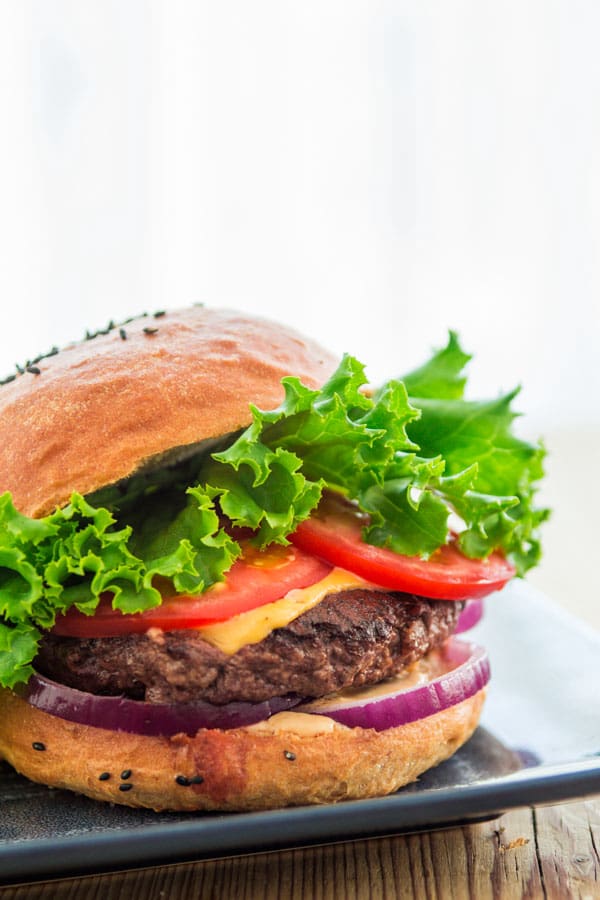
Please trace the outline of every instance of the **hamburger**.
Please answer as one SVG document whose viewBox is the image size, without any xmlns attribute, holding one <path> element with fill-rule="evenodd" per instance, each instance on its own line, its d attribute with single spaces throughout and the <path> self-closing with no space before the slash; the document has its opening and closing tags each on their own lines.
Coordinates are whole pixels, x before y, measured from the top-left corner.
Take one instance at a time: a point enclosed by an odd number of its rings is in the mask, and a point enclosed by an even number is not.
<svg viewBox="0 0 600 900">
<path fill-rule="evenodd" d="M 548 513 L 534 506 L 535 484 L 542 474 L 543 450 L 512 433 L 514 392 L 488 401 L 465 400 L 463 370 L 468 360 L 455 334 L 422 367 L 376 388 L 367 385 L 363 366 L 348 354 L 340 360 L 286 326 L 233 312 L 196 306 L 119 323 L 19 367 L 0 386 L 0 757 L 30 779 L 102 800 L 159 810 L 250 810 L 390 794 L 455 753 L 478 725 L 490 671 L 485 650 L 453 637 L 481 615 L 481 599 L 535 564 L 539 556 L 538 527 Z"/>
</svg>

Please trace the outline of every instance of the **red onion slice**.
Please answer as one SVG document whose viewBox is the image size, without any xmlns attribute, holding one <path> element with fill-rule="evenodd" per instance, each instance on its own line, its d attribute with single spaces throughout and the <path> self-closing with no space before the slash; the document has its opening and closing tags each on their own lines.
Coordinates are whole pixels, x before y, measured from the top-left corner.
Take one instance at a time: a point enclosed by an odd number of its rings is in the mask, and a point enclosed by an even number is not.
<svg viewBox="0 0 600 900">
<path fill-rule="evenodd" d="M 33 706 L 52 715 L 74 722 L 115 731 L 150 736 L 169 736 L 179 733 L 193 735 L 201 728 L 230 729 L 252 724 L 266 719 L 275 713 L 287 710 L 299 703 L 301 699 L 294 695 L 273 698 L 259 703 L 235 702 L 220 706 L 201 701 L 192 704 L 178 705 L 153 704 L 122 697 L 96 695 L 65 686 L 35 673 L 24 688 L 19 689 L 19 694 Z"/>
<path fill-rule="evenodd" d="M 483 601 L 480 599 L 470 599 L 465 602 L 465 605 L 459 616 L 456 628 L 454 633 L 459 634 L 471 629 L 479 622 L 483 614 Z"/>
<path fill-rule="evenodd" d="M 371 687 L 344 692 L 294 708 L 296 712 L 300 712 L 324 715 L 350 727 L 370 728 L 381 731 L 427 717 L 457 704 L 473 696 L 488 683 L 490 675 L 489 659 L 483 648 L 465 642 L 450 640 L 443 650 L 431 653 L 413 669 L 413 677 L 393 679 L 377 686 L 375 692 Z M 415 684 L 414 672 L 417 681 L 422 680 L 426 682 Z M 427 680 L 428 671 L 434 676 Z"/>
</svg>

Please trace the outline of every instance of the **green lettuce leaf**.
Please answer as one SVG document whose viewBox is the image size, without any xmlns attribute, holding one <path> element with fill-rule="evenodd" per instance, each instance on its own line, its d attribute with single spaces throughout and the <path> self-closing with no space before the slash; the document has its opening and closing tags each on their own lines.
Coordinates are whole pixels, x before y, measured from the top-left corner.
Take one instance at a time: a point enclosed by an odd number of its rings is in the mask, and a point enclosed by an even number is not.
<svg viewBox="0 0 600 900">
<path fill-rule="evenodd" d="M 287 500 L 292 504 L 293 518 L 278 535 L 272 534 L 271 539 L 285 541 L 294 527 L 313 510 L 324 487 L 358 498 L 365 485 L 381 483 L 386 468 L 394 462 L 398 453 L 412 451 L 417 447 L 407 436 L 406 427 L 419 413 L 409 404 L 404 386 L 399 382 L 387 384 L 374 399 L 363 390 L 366 384 L 363 366 L 351 356 L 345 356 L 334 374 L 319 391 L 310 390 L 294 378 L 283 379 L 286 399 L 278 409 L 264 412 L 252 406 L 253 423 L 227 451 L 214 455 L 215 460 L 233 468 L 238 475 L 244 467 L 252 470 L 254 478 L 233 479 L 213 466 L 207 475 L 215 497 L 222 493 L 221 500 L 227 513 L 236 512 L 235 521 L 242 525 L 246 509 L 256 507 L 261 511 L 269 502 L 269 497 L 281 498 L 278 464 L 281 453 L 296 476 L 295 493 L 288 492 Z M 248 496 L 249 488 L 261 492 L 257 504 L 252 504 Z M 253 527 L 258 527 L 260 512 L 256 512 Z"/>
<path fill-rule="evenodd" d="M 434 352 L 431 358 L 422 366 L 403 376 L 402 380 L 410 397 L 431 398 L 442 400 L 459 399 L 463 397 L 466 380 L 463 371 L 466 364 L 470 361 L 471 357 L 462 350 L 456 333 L 450 330 L 448 343 L 443 349 Z"/>
<path fill-rule="evenodd" d="M 503 549 L 521 574 L 538 561 L 541 549 L 535 531 L 548 515 L 548 511 L 535 509 L 535 487 L 543 472 L 544 447 L 520 439 L 511 430 L 516 416 L 510 406 L 518 392 L 514 391 L 491 401 L 468 401 L 461 399 L 441 401 L 423 398 L 414 401 L 421 411 L 421 417 L 411 425 L 410 434 L 425 457 L 442 457 L 445 462 L 444 476 L 430 487 L 444 497 L 465 523 L 467 528 L 459 534 L 461 547 L 468 556 L 484 557 L 497 548 Z"/>
<path fill-rule="evenodd" d="M 0 685 L 11 688 L 22 682 L 26 682 L 33 673 L 33 668 L 31 664 L 36 654 L 41 634 L 32 624 L 20 623 L 10 626 L 0 620 Z"/>
</svg>

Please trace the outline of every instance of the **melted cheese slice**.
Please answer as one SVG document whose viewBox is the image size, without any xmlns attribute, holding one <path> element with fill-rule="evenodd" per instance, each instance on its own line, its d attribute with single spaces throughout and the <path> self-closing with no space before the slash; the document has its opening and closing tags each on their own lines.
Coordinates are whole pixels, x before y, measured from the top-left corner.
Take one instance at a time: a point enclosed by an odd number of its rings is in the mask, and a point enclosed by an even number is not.
<svg viewBox="0 0 600 900">
<path fill-rule="evenodd" d="M 285 626 L 305 612 L 315 606 L 328 594 L 351 589 L 373 587 L 370 583 L 340 568 L 334 568 L 324 579 L 306 588 L 292 590 L 281 599 L 264 605 L 231 618 L 225 622 L 202 626 L 196 629 L 206 641 L 231 655 L 246 645 L 261 642 L 272 630 Z"/>
</svg>

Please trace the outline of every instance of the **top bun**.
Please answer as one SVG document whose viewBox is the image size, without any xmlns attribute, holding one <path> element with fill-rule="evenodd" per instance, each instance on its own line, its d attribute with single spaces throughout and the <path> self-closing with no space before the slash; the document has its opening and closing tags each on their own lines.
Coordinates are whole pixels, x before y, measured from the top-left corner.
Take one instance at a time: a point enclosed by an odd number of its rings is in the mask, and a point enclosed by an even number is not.
<svg viewBox="0 0 600 900">
<path fill-rule="evenodd" d="M 295 374 L 308 386 L 319 387 L 336 366 L 333 356 L 287 327 L 243 314 L 197 307 L 136 318 L 67 348 L 36 362 L 33 369 L 0 386 L 0 493 L 11 490 L 15 506 L 26 515 L 40 517 L 67 503 L 74 490 L 85 495 L 125 478 L 176 448 L 183 455 L 201 441 L 237 431 L 251 422 L 250 402 L 265 410 L 276 407 L 283 399 L 282 377 Z"/>
</svg>

